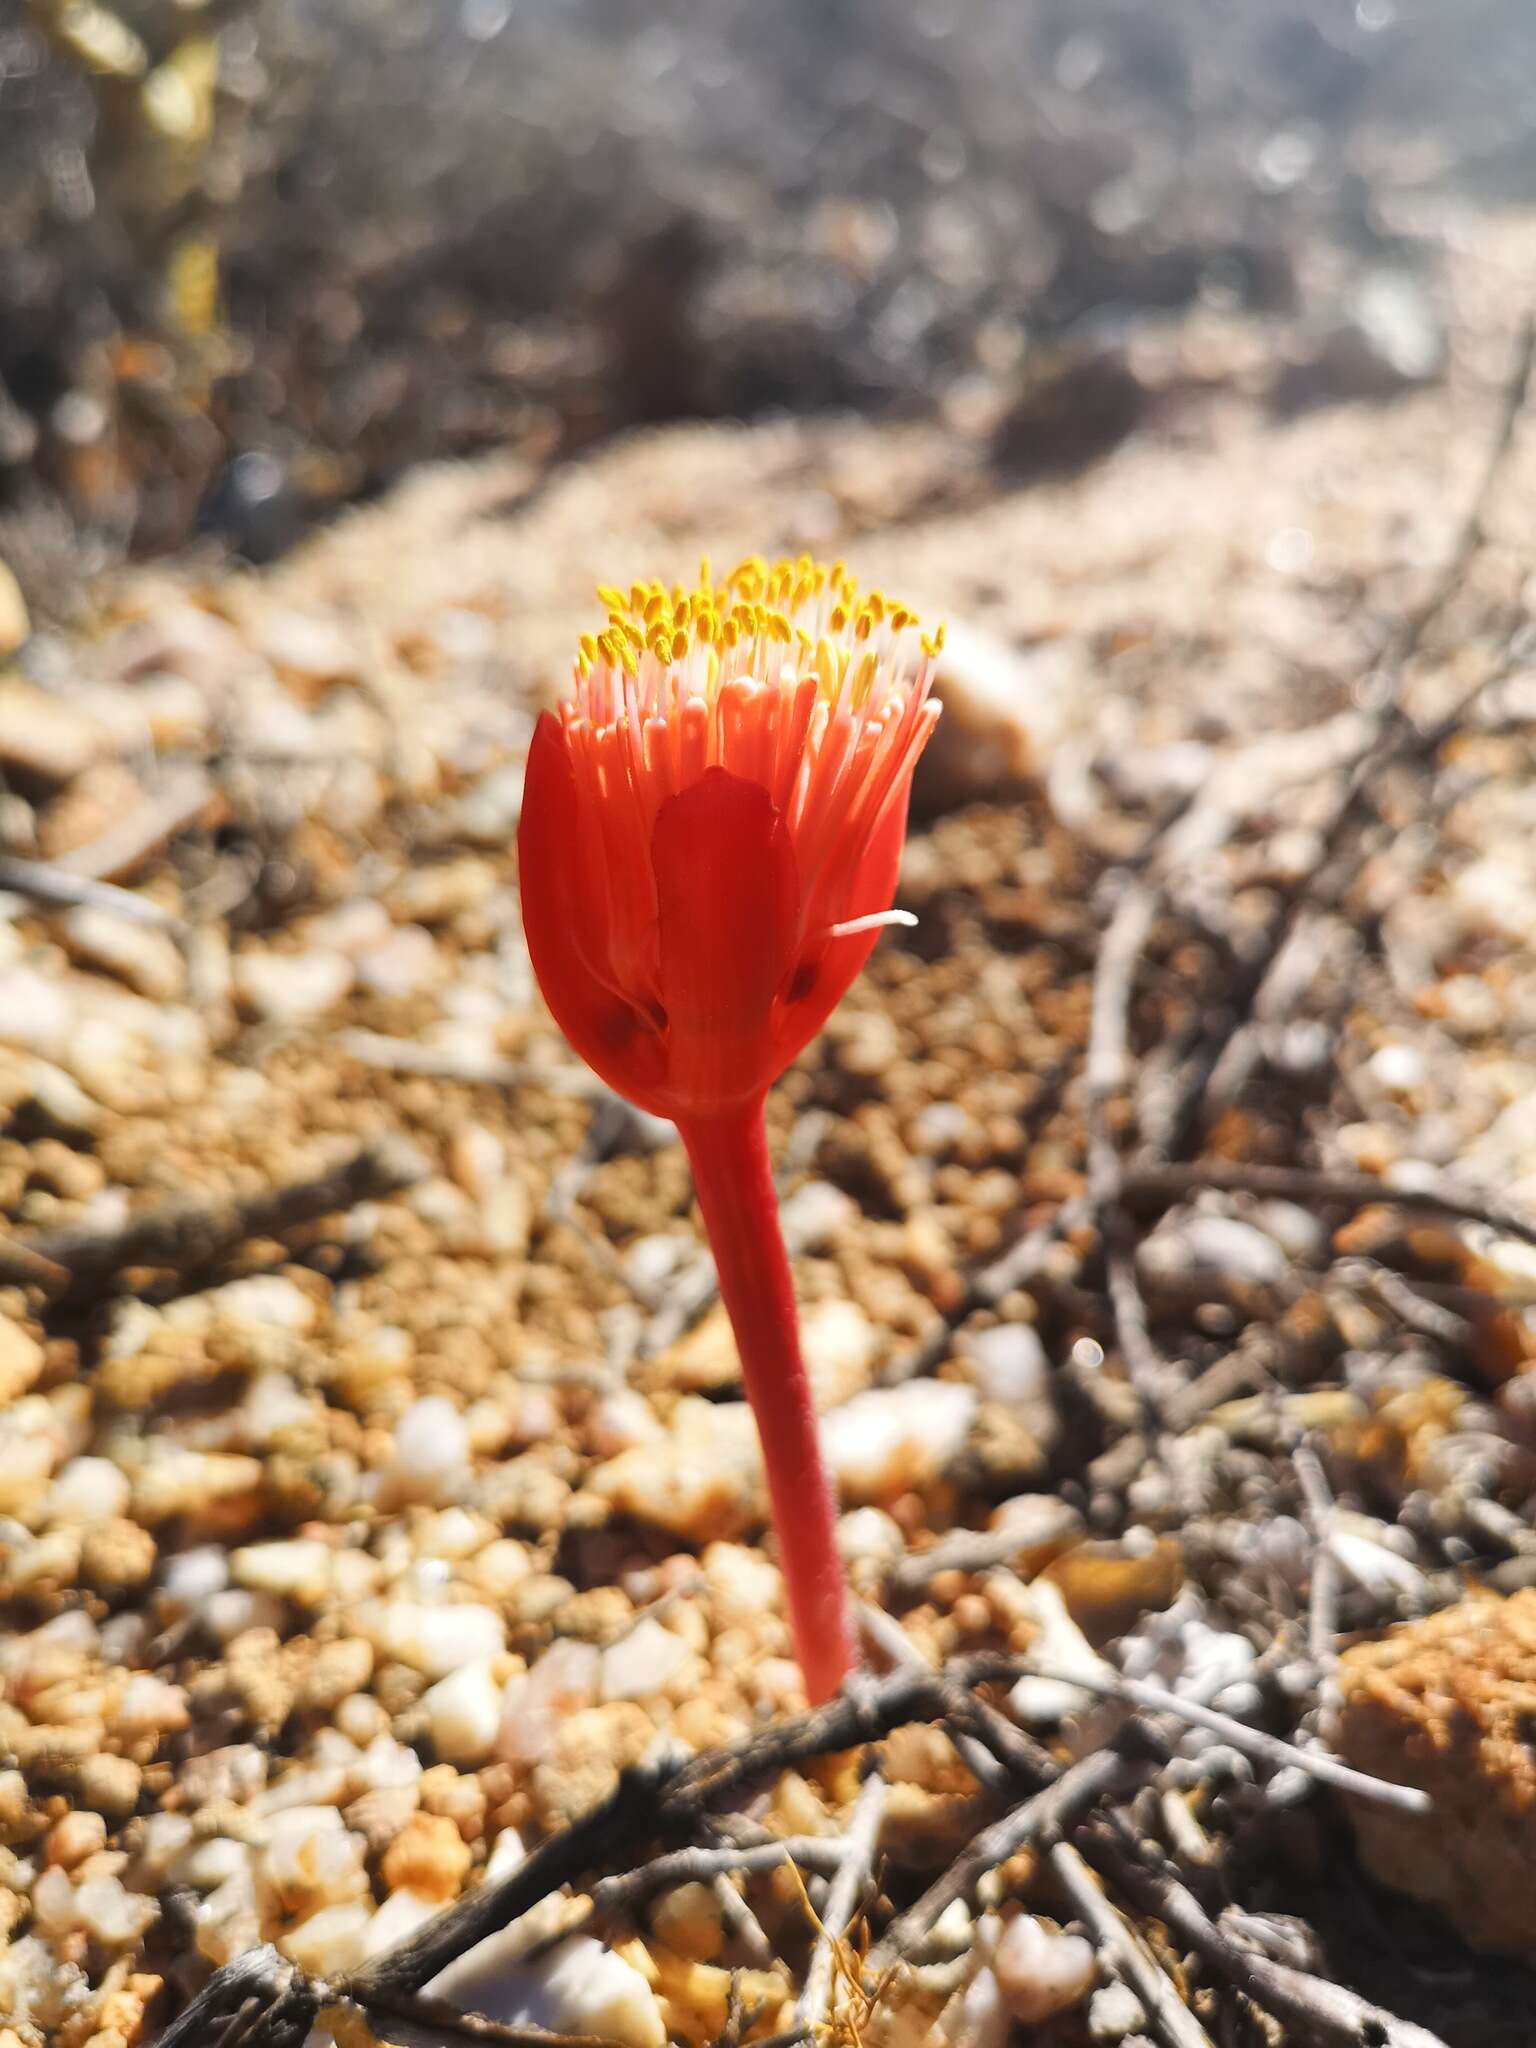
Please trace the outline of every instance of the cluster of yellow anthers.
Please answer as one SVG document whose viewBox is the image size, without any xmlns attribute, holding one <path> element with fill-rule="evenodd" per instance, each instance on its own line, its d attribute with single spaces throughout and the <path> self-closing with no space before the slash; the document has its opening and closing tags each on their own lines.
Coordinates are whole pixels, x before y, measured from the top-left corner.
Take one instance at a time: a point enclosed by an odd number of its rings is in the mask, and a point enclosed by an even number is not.
<svg viewBox="0 0 1536 2048">
<path fill-rule="evenodd" d="M 693 591 L 652 583 L 598 591 L 610 614 L 605 631 L 582 640 L 572 695 L 560 709 L 573 773 L 593 797 L 628 790 L 648 834 L 665 799 L 716 766 L 763 786 L 796 839 L 805 879 L 817 877 L 840 834 L 869 834 L 905 781 L 939 711 L 928 692 L 943 633 L 925 634 L 916 613 L 860 586 L 840 562 L 826 568 L 807 557 L 771 563 L 753 556 L 716 584 L 706 561 Z"/>
<path fill-rule="evenodd" d="M 915 668 L 942 648 L 943 629 L 925 635 L 916 614 L 874 590 L 864 591 L 840 561 L 827 567 L 805 556 L 770 562 L 749 556 L 717 584 L 706 559 L 695 588 L 638 582 L 627 591 L 601 586 L 597 594 L 609 612 L 605 630 L 582 636 L 576 670 L 578 714 L 601 726 L 630 711 L 626 681 L 637 684 L 634 708 L 643 716 L 675 711 L 679 696 L 714 697 L 724 685 L 741 676 L 776 683 L 815 674 L 821 693 L 863 709 L 888 667 Z"/>
</svg>

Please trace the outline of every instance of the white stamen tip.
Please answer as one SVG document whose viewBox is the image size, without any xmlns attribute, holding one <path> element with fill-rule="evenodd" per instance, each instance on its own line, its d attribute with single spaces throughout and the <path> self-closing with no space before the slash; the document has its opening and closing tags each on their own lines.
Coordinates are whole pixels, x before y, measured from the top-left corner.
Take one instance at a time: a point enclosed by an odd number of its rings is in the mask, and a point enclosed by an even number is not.
<svg viewBox="0 0 1536 2048">
<path fill-rule="evenodd" d="M 868 931 L 889 926 L 915 927 L 919 921 L 913 913 L 897 909 L 882 911 L 832 925 L 829 929 L 829 937 L 838 938 L 858 935 Z"/>
</svg>

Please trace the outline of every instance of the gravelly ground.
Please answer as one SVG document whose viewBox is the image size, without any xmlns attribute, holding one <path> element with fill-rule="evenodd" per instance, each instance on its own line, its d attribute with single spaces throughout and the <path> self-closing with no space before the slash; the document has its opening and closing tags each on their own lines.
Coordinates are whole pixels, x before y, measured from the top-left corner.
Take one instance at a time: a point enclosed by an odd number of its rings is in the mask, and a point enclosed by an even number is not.
<svg viewBox="0 0 1536 2048">
<path fill-rule="evenodd" d="M 1134 872 L 1160 881 L 1125 1003 L 1130 1056 L 1105 1115 L 1116 1146 L 1147 1138 L 1176 1079 L 1166 1055 L 1240 984 L 1277 909 L 1314 888 L 1336 778 L 1369 740 L 1363 682 L 1455 543 L 1485 461 L 1518 337 L 1528 221 L 1447 214 L 1449 371 L 1424 391 L 1277 420 L 1256 394 L 1267 331 L 1200 312 L 1136 342 L 1151 425 L 1079 479 L 1015 489 L 960 427 L 803 424 L 665 430 L 548 474 L 509 459 L 424 471 L 263 576 L 210 576 L 184 561 L 116 585 L 88 636 L 35 638 L 0 683 L 1 820 L 11 852 L 128 889 L 160 922 L 12 896 L 0 935 L 0 1180 L 11 1237 L 59 1254 L 35 1279 L 10 1253 L 0 1348 L 0 1926 L 0 2041 L 122 2048 L 167 2022 L 218 1966 L 264 1938 L 321 1978 L 356 1967 L 599 1798 L 661 1738 L 706 1752 L 799 1706 L 731 1344 L 710 1292 L 678 1146 L 594 1098 L 537 1002 L 519 932 L 511 839 L 528 723 L 590 615 L 590 585 L 757 549 L 833 552 L 957 625 L 946 714 L 902 880 L 918 929 L 892 939 L 773 1105 L 808 1333 L 859 1583 L 925 1658 L 1047 1648 L 1182 1683 L 1205 1655 L 1235 1657 L 1222 1701 L 1278 1732 L 1336 1730 L 1335 1645 L 1531 1574 L 1530 1254 L 1507 1230 L 1261 1188 L 1143 1200 L 1132 1267 L 1149 1320 L 1157 1427 L 1133 1393 L 1090 1211 L 1011 1286 L 974 1283 L 1086 1188 L 1090 1104 L 1082 1071 L 1106 930 Z M 1188 1156 L 1333 1174 L 1437 1171 L 1517 1205 L 1536 1194 L 1526 542 L 1536 477 L 1523 421 L 1486 510 L 1487 539 L 1428 631 L 1403 691 L 1422 718 L 1501 666 L 1509 674 L 1448 743 L 1382 766 L 1355 868 L 1300 928 L 1237 1071 L 1205 1091 Z M 1362 1875 L 1334 1794 L 1264 1798 L 1251 1771 L 1191 1748 L 1172 1784 L 1209 1856 L 1207 1901 L 1280 1916 L 1305 1964 L 1460 2042 L 1525 2041 L 1531 1978 Z M 539 2015 L 625 2041 L 714 2041 L 727 2029 L 733 1971 L 764 2035 L 787 2025 L 809 1938 L 784 1871 L 749 1884 L 774 1962 L 695 1884 L 608 1928 L 621 1964 L 587 1958 L 582 1996 L 544 1987 Z M 1043 1861 L 1011 1860 L 970 1921 L 866 2022 L 864 2040 L 1118 2037 L 1073 1953 L 1021 1954 L 1029 1913 L 1075 1919 Z M 71 1275 L 58 1230 L 116 1231 L 136 1210 L 296 1182 L 379 1139 L 405 1141 L 409 1186 L 199 1256 Z M 884 1745 L 883 1926 L 997 1810 L 945 1733 L 904 1731 Z M 1057 1496 L 1072 1512 L 1007 1569 L 943 1571 L 899 1595 L 893 1568 L 949 1529 L 1005 1526 L 1017 1496 Z M 795 1836 L 843 1827 L 857 1787 L 845 1760 L 781 1773 L 754 1817 Z M 1214 2039 L 1261 2039 L 1252 2010 L 1197 1963 L 1177 1976 Z M 1107 1739 L 1102 1720 L 1033 1694 L 1013 1707 L 1064 1758 Z M 1026 1990 L 1057 1970 L 1066 2011 L 1029 2034 Z M 1477 1827 L 1470 1827 L 1457 1918 L 1476 1937 Z M 1412 1780 L 1388 1722 L 1369 1767 Z"/>
</svg>

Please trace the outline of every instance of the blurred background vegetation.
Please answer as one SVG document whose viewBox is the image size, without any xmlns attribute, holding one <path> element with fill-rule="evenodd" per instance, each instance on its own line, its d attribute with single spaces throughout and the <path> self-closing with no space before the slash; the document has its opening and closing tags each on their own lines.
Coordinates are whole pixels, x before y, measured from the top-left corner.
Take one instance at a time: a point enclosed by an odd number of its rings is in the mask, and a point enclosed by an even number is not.
<svg viewBox="0 0 1536 2048">
<path fill-rule="evenodd" d="M 693 0 L 0 0 L 0 549 L 36 605 L 63 614 L 92 572 L 123 556 L 175 549 L 201 533 L 259 561 L 277 555 L 327 510 L 371 494 L 412 463 L 508 444 L 562 453 L 639 421 L 848 406 L 977 422 L 1005 461 L 1069 468 L 1136 424 L 1139 397 L 1123 344 L 1139 325 L 1199 302 L 1261 311 L 1285 331 L 1269 394 L 1280 407 L 1365 395 L 1435 375 L 1440 347 L 1434 300 L 1436 197 L 1453 184 L 1498 200 L 1536 197 L 1536 12 L 1523 0 L 982 0 Z"/>
</svg>

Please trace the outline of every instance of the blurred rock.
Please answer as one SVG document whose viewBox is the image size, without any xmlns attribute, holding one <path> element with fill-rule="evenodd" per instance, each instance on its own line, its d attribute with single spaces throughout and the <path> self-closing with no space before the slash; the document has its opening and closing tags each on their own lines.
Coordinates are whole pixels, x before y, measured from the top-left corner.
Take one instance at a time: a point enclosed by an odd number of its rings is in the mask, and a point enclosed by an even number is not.
<svg viewBox="0 0 1536 2048">
<path fill-rule="evenodd" d="M 1481 1594 L 1345 1652 L 1337 1667 L 1341 1698 L 1335 1741 L 1340 1754 L 1360 1770 L 1426 1791 L 1434 1802 L 1433 1823 L 1365 1801 L 1347 1801 L 1363 1861 L 1379 1881 L 1440 1909 L 1478 1950 L 1528 1953 L 1536 1948 L 1536 1898 L 1525 1878 L 1536 1851 L 1536 1763 L 1529 1735 L 1536 1722 L 1536 1588 L 1505 1598 Z"/>
<path fill-rule="evenodd" d="M 1144 421 L 1152 398 L 1122 344 L 1109 343 L 1061 353 L 1033 374 L 996 429 L 992 445 L 993 462 L 1011 483 L 1072 473 L 1104 457 Z"/>
<path fill-rule="evenodd" d="M 111 744 L 109 733 L 90 717 L 18 676 L 0 677 L 0 769 L 26 792 L 45 793 L 73 780 L 105 755 Z"/>
<path fill-rule="evenodd" d="M 949 622 L 944 647 L 935 665 L 934 692 L 944 709 L 913 779 L 914 814 L 929 817 L 974 801 L 995 800 L 1046 774 L 1054 751 L 1072 727 L 1075 711 L 1081 707 L 1077 651 L 1068 644 L 1047 644 L 1019 651 L 980 629 Z"/>
<path fill-rule="evenodd" d="M 30 635 L 31 627 L 27 606 L 19 583 L 14 573 L 4 561 L 0 561 L 0 661 L 4 661 L 22 647 Z"/>
<path fill-rule="evenodd" d="M 1430 289 L 1421 278 L 1404 270 L 1371 271 L 1355 286 L 1337 318 L 1310 338 L 1303 334 L 1296 351 L 1275 377 L 1270 400 L 1280 412 L 1296 412 L 1314 406 L 1351 400 L 1381 400 L 1438 378 L 1445 362 L 1445 332 Z"/>
</svg>

